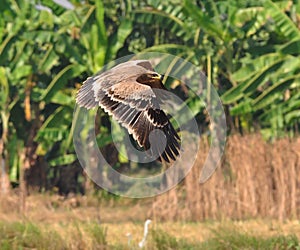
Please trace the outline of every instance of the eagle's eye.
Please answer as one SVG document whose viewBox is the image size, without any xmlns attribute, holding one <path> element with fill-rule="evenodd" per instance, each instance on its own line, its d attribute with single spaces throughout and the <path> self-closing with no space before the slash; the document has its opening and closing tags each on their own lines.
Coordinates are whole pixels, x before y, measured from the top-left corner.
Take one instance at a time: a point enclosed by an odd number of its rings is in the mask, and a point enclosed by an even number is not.
<svg viewBox="0 0 300 250">
<path fill-rule="evenodd" d="M 151 73 L 147 76 L 150 78 L 155 79 L 159 79 L 162 77 L 157 73 Z"/>
</svg>

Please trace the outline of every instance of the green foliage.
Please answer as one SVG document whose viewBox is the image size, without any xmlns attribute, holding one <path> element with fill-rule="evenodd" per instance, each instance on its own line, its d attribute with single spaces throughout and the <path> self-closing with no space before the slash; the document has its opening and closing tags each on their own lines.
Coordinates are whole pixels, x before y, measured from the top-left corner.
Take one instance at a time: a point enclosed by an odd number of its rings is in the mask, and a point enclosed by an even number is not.
<svg viewBox="0 0 300 250">
<path fill-rule="evenodd" d="M 75 9 L 66 9 L 52 1 L 4 0 L 0 7 L 2 15 L 0 22 L 0 136 L 6 148 L 0 154 L 9 167 L 12 180 L 17 180 L 19 167 L 22 163 L 18 158 L 21 151 L 27 152 L 24 157 L 35 159 L 31 154 L 44 158 L 50 166 L 66 165 L 71 164 L 76 160 L 72 143 L 72 121 L 75 96 L 81 82 L 101 69 L 103 65 L 123 55 L 153 51 L 166 52 L 182 57 L 198 66 L 207 76 L 208 88 L 203 90 L 203 100 L 196 99 L 192 90 L 185 98 L 186 103 L 197 117 L 202 127 L 206 127 L 205 110 L 205 102 L 210 100 L 212 86 L 217 90 L 226 108 L 232 129 L 251 131 L 258 128 L 267 139 L 296 133 L 299 125 L 299 82 L 300 70 L 299 52 L 300 44 L 299 17 L 300 3 L 289 1 L 254 0 L 248 1 L 176 1 L 138 0 L 126 1 L 72 1 Z M 191 75 L 187 64 L 166 60 L 164 70 L 185 73 Z M 97 139 L 101 147 L 111 143 L 111 137 L 105 125 L 100 123 L 102 133 L 98 135 Z M 37 10 L 36 4 L 44 5 L 45 10 Z M 174 81 L 167 79 L 166 84 L 170 88 Z M 17 151 L 14 146 L 17 142 L 20 146 Z"/>
<path fill-rule="evenodd" d="M 217 230 L 213 230 L 214 237 L 207 241 L 202 244 L 202 249 L 267 249 L 299 249 L 300 247 L 299 242 L 296 236 L 288 235 L 290 236 L 277 236 L 269 237 L 253 236 L 249 234 L 239 232 L 234 229 L 226 228 L 218 228 Z"/>
<path fill-rule="evenodd" d="M 69 239 L 63 237 L 62 233 L 53 228 L 49 230 L 40 225 L 28 222 L 20 222 L 6 223 L 0 222 L 0 248 L 3 249 L 44 249 L 42 250 L 51 249 L 107 249 L 106 234 L 106 229 L 94 223 L 81 224 L 77 224 L 73 227 L 75 228 L 70 235 L 74 235 Z"/>
<path fill-rule="evenodd" d="M 42 232 L 38 226 L 34 224 L 30 223 L 0 223 L 0 249 L 24 249 L 28 248 L 49 249 L 67 249 L 67 247 L 63 240 L 58 233 L 54 232 Z"/>
<path fill-rule="evenodd" d="M 285 135 L 287 129 L 292 129 L 300 121 L 295 117 L 295 112 L 298 108 L 293 97 L 299 93 L 299 56 L 298 43 L 300 32 L 289 16 L 288 17 L 280 7 L 281 6 L 267 0 L 263 4 L 264 9 L 257 18 L 264 18 L 266 21 L 262 28 L 268 32 L 264 38 L 265 42 L 251 49 L 251 54 L 245 54 L 240 60 L 242 64 L 240 68 L 230 76 L 236 84 L 223 94 L 222 99 L 225 104 L 234 105 L 231 109 L 231 115 L 246 116 L 249 114 L 263 127 L 262 133 L 267 137 L 273 137 Z M 273 46 L 272 50 L 261 49 L 271 45 Z M 292 113 L 295 119 L 290 119 Z"/>
<path fill-rule="evenodd" d="M 285 135 L 287 130 L 292 133 L 299 122 L 297 118 L 297 105 L 292 97 L 299 92 L 299 40 L 300 32 L 297 26 L 299 15 L 296 6 L 287 2 L 273 2 L 269 0 L 263 1 L 205 1 L 201 2 L 185 1 L 181 4 L 159 3 L 154 2 L 148 6 L 135 11 L 138 15 L 136 20 L 147 24 L 151 27 L 158 27 L 156 33 L 159 38 L 167 36 L 163 44 L 156 44 L 146 49 L 172 53 L 186 58 L 202 68 L 206 74 L 208 79 L 218 91 L 222 98 L 223 103 L 227 106 L 233 120 L 236 115 L 239 119 L 239 123 L 230 123 L 242 130 L 248 130 L 259 125 L 266 137 L 271 138 Z M 280 112 L 272 112 L 279 106 L 289 106 Z"/>
<path fill-rule="evenodd" d="M 72 126 L 73 110 L 75 103 L 75 95 L 79 85 L 86 77 L 95 73 L 106 63 L 115 58 L 125 42 L 132 29 L 131 20 L 127 18 L 118 18 L 111 22 L 105 12 L 102 0 L 94 3 L 77 3 L 75 10 L 68 10 L 50 1 L 42 1 L 38 2 L 49 9 L 43 10 L 38 10 L 35 1 L 15 0 L 6 0 L 1 5 L 3 16 L 0 23 L 0 133 L 5 149 L 0 154 L 4 159 L 10 174 L 11 181 L 18 181 L 19 168 L 25 164 L 18 157 L 24 150 L 26 158 L 35 159 L 43 156 L 50 166 L 70 165 L 77 160 L 72 143 Z"/>
<path fill-rule="evenodd" d="M 198 243 L 194 245 L 188 242 L 183 239 L 177 239 L 177 238 L 170 235 L 166 232 L 162 230 L 154 230 L 156 231 L 151 231 L 151 235 L 153 240 L 154 249 L 162 250 L 167 249 L 198 249 L 196 248 L 200 247 Z"/>
<path fill-rule="evenodd" d="M 221 249 L 267 249 L 299 249 L 300 245 L 298 240 L 296 236 L 288 235 L 290 236 L 279 236 L 267 237 L 253 236 L 246 233 L 239 232 L 231 228 L 219 228 L 216 230 L 212 230 L 213 236 L 209 240 L 199 243 L 191 243 L 183 239 L 179 239 L 170 235 L 166 232 L 162 230 L 151 231 L 152 242 L 148 242 L 148 245 L 154 245 L 154 249 Z"/>
</svg>

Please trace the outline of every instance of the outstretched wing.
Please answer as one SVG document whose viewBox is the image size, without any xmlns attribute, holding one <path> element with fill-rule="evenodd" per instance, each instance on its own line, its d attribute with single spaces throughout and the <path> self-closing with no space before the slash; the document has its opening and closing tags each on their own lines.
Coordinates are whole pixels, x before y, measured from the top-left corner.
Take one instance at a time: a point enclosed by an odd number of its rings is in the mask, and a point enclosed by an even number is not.
<svg viewBox="0 0 300 250">
<path fill-rule="evenodd" d="M 145 70 L 153 71 L 151 63 L 147 60 L 136 60 L 134 61 L 129 61 L 118 65 L 104 72 L 88 78 L 84 83 L 77 94 L 76 101 L 79 105 L 88 109 L 93 108 L 99 105 L 98 94 L 101 89 L 105 92 L 112 86 L 122 81 L 131 77 L 134 78 L 137 74 L 145 72 Z M 135 82 L 135 78 L 133 81 Z"/>
<path fill-rule="evenodd" d="M 124 126 L 133 137 L 145 150 L 149 150 L 151 156 L 155 156 L 160 160 L 164 159 L 167 163 L 171 160 L 176 160 L 180 150 L 180 138 L 170 122 L 164 111 L 160 109 L 159 100 L 155 92 L 150 86 L 141 84 L 136 81 L 136 76 L 117 80 L 115 75 L 111 75 L 109 72 L 102 76 L 88 78 L 78 93 L 76 100 L 79 105 L 83 107 L 90 108 L 100 105 L 108 114 L 112 115 L 114 119 Z"/>
</svg>

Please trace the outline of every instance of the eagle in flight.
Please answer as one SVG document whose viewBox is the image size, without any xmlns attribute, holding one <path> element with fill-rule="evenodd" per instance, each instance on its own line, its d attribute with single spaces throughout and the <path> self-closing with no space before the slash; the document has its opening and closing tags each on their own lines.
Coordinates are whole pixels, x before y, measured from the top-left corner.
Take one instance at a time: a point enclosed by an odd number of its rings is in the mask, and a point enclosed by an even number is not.
<svg viewBox="0 0 300 250">
<path fill-rule="evenodd" d="M 155 72 L 151 64 L 148 60 L 133 60 L 118 65 L 100 74 L 88 78 L 81 87 L 76 97 L 76 101 L 79 106 L 89 109 L 99 106 L 124 127 L 125 127 L 137 142 L 140 147 L 143 147 L 146 152 L 159 161 L 163 160 L 169 163 L 176 160 L 180 150 L 180 138 L 165 113 L 160 106 L 167 98 L 166 91 L 167 91 L 162 82 L 163 76 Z"/>
</svg>

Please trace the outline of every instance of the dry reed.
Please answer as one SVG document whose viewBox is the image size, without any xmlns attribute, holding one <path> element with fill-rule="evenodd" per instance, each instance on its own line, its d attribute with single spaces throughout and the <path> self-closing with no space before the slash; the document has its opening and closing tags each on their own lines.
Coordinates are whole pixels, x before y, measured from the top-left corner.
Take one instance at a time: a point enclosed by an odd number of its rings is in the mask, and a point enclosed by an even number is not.
<svg viewBox="0 0 300 250">
<path fill-rule="evenodd" d="M 203 184 L 199 184 L 200 172 L 208 153 L 209 147 L 207 140 L 201 138 L 201 149 L 198 154 L 195 164 L 191 171 L 185 179 L 183 185 L 160 196 L 155 199 L 152 211 L 154 215 L 162 220 L 178 218 L 178 219 L 198 221 L 208 219 L 223 219 L 227 218 L 236 219 L 259 218 L 269 218 L 282 220 L 300 218 L 300 164 L 299 160 L 300 152 L 300 138 L 292 140 L 287 138 L 278 140 L 272 143 L 267 143 L 257 134 L 243 135 L 233 135 L 228 138 L 221 165 L 210 179 L 210 180 Z"/>
</svg>

